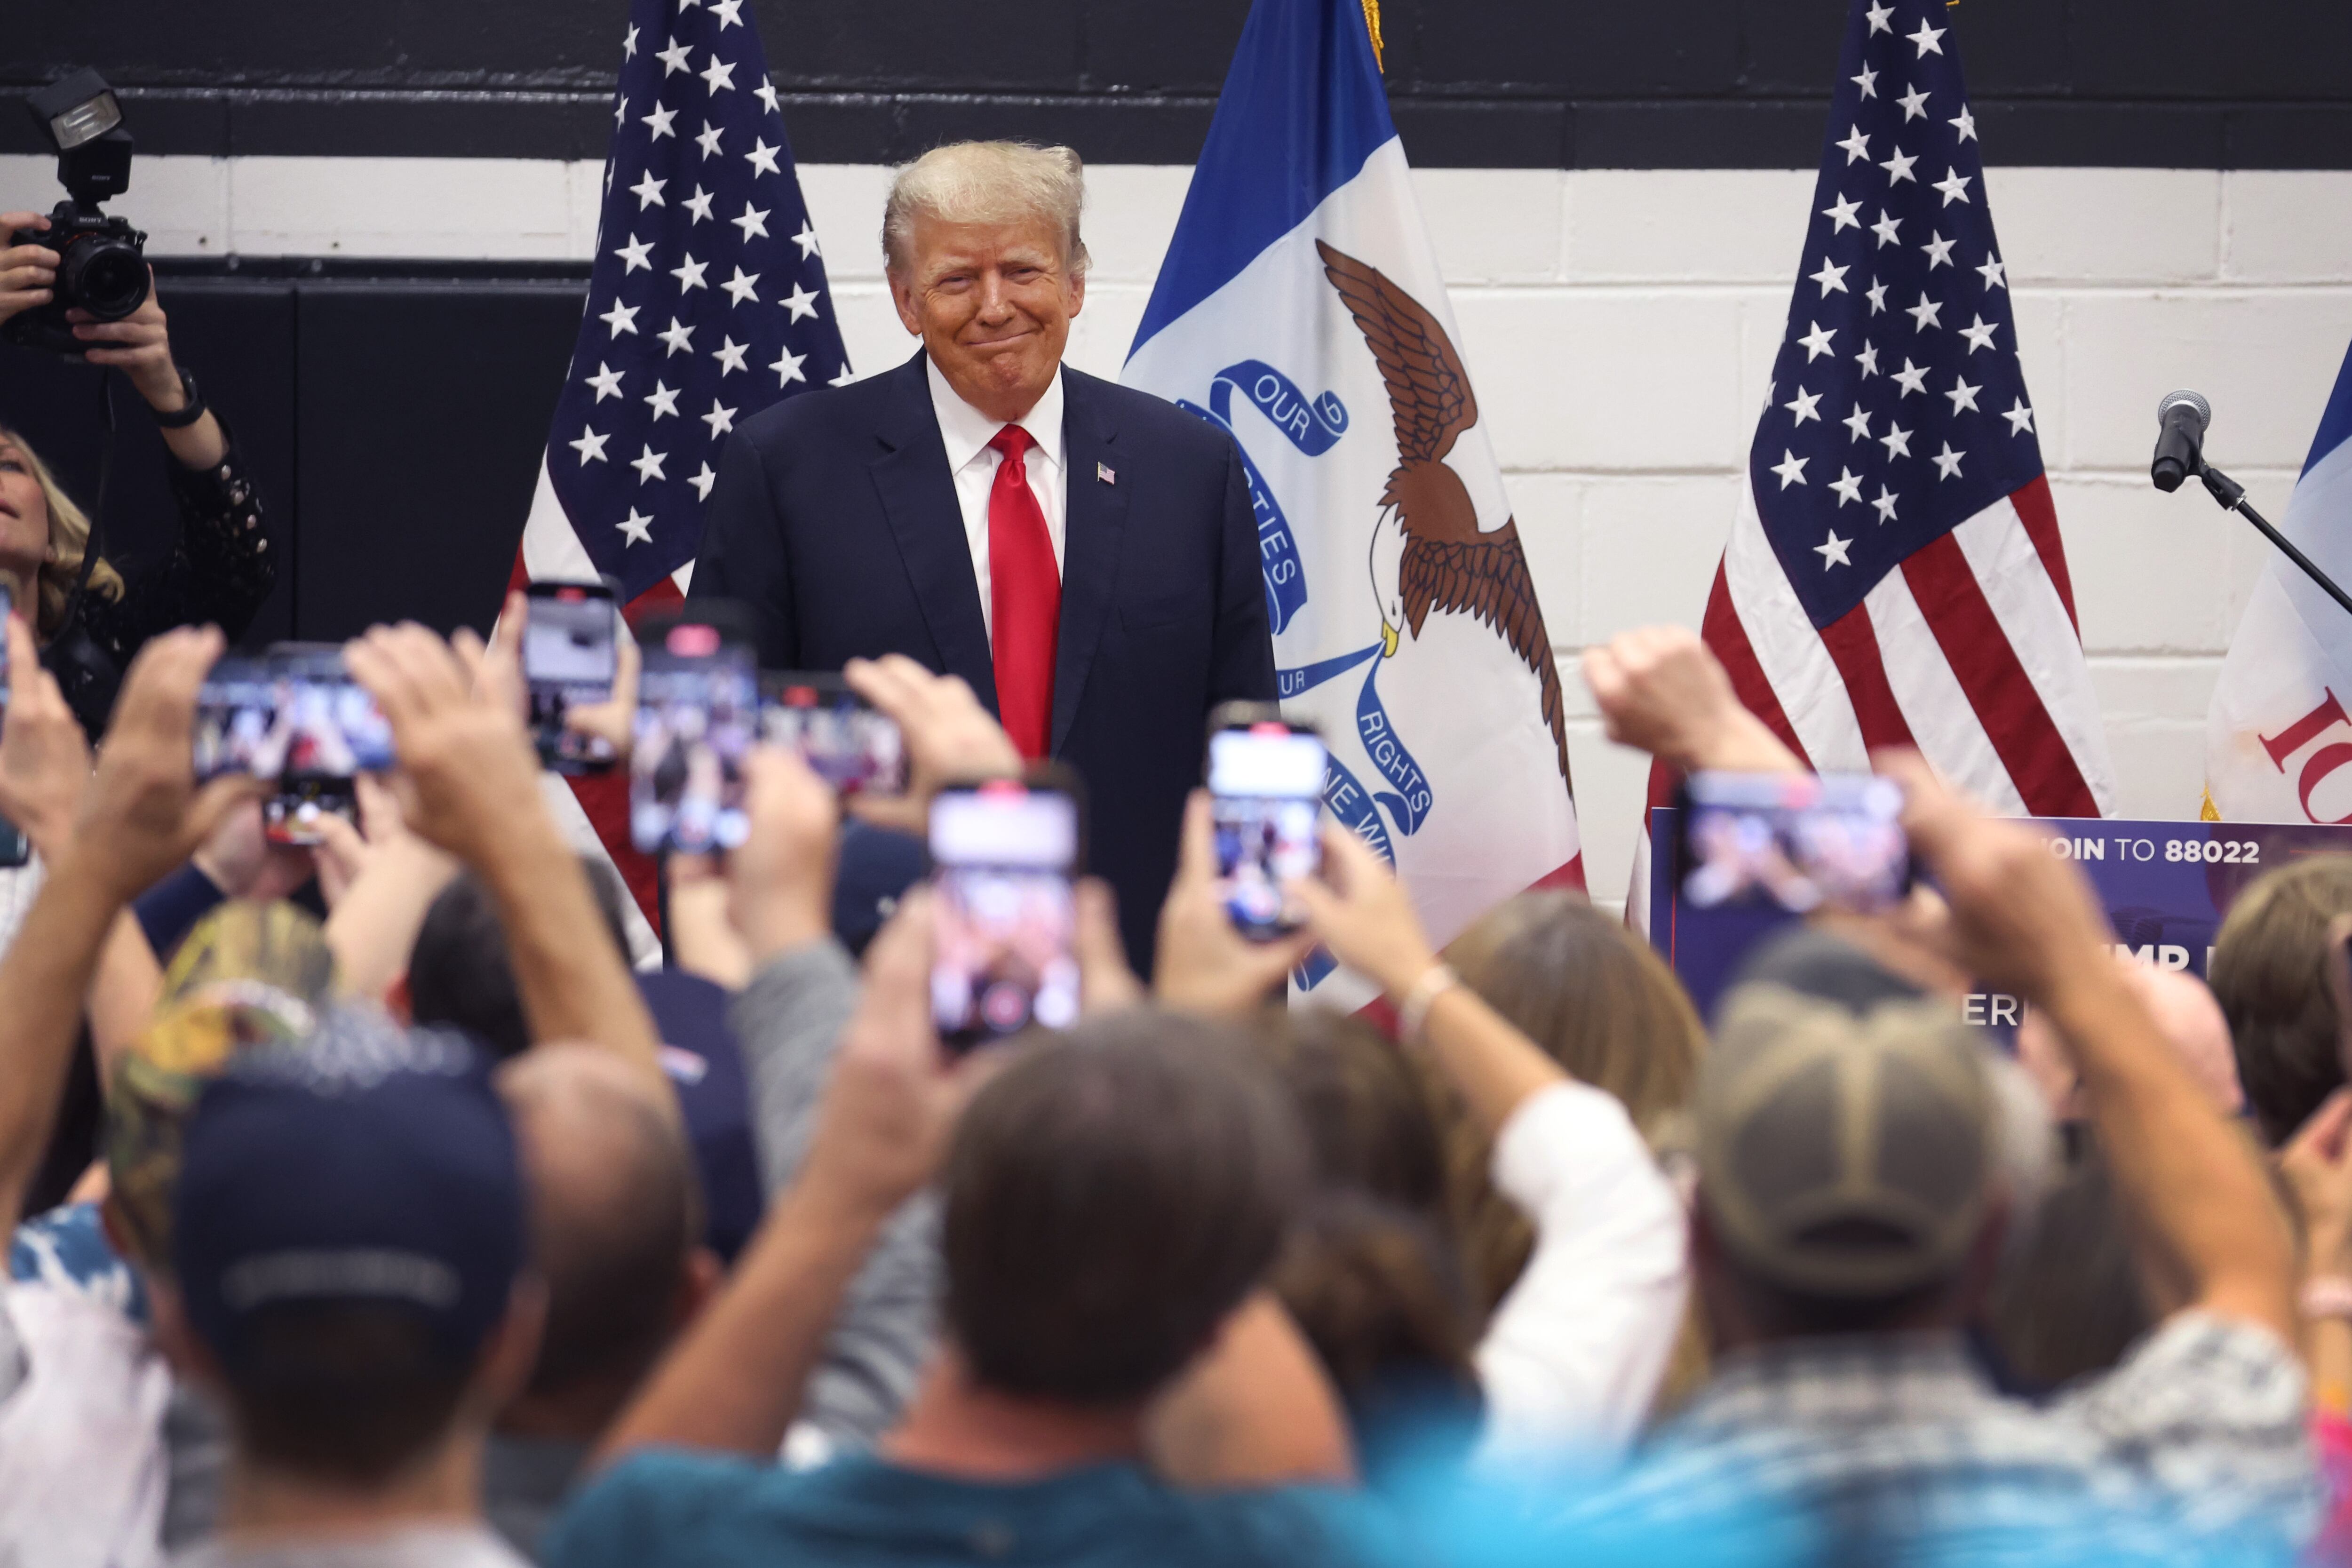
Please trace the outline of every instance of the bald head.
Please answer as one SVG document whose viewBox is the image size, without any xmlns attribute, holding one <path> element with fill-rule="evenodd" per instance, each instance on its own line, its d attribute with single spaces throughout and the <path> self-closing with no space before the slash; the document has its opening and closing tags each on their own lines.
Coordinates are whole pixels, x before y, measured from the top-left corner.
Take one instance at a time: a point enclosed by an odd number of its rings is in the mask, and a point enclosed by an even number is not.
<svg viewBox="0 0 2352 1568">
<path fill-rule="evenodd" d="M 2219 1003 L 2204 983 L 2182 971 L 2166 970 L 2128 959 L 2119 960 L 2135 992 L 2149 1012 L 2160 1035 L 2213 1102 L 2227 1114 L 2237 1115 L 2244 1106 L 2229 1028 Z M 2037 1011 L 2029 1013 L 2017 1033 L 2018 1057 L 2060 1121 L 2080 1121 L 2088 1115 L 2072 1064 L 2047 1019 Z"/>
<path fill-rule="evenodd" d="M 652 1363 L 678 1325 L 691 1288 L 700 1228 L 701 1196 L 682 1129 L 658 1082 L 604 1049 L 583 1044 L 560 1043 L 537 1047 L 502 1066 L 496 1080 L 517 1130 L 530 1197 L 534 1255 L 550 1291 L 549 1323 L 529 1392 L 547 1395 L 580 1385 L 628 1389 Z"/>
</svg>

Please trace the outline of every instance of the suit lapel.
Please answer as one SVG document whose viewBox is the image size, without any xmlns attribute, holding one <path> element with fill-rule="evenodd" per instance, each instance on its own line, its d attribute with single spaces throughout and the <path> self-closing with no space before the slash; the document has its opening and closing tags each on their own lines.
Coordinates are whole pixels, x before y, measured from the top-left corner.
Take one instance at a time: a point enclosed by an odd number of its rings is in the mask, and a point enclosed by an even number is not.
<svg viewBox="0 0 2352 1568">
<path fill-rule="evenodd" d="M 877 437 L 885 449 L 870 468 L 909 579 L 946 672 L 963 679 L 992 713 L 997 710 L 992 659 L 961 510 L 929 392 L 924 355 L 920 352 L 891 374 L 897 388 Z"/>
<path fill-rule="evenodd" d="M 1066 536 L 1050 752 L 1058 754 L 1074 721 L 1090 668 L 1115 601 L 1118 563 L 1127 518 L 1129 491 L 1101 477 L 1120 468 L 1113 417 L 1098 395 L 1099 382 L 1065 367 Z"/>
</svg>

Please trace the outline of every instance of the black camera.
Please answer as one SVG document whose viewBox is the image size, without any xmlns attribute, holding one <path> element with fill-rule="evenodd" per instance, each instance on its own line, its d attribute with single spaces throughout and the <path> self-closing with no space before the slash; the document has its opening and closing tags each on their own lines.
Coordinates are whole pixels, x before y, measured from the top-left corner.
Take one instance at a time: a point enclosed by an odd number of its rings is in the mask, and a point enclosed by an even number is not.
<svg viewBox="0 0 2352 1568">
<path fill-rule="evenodd" d="M 146 236 L 123 218 L 105 215 L 99 205 L 128 189 L 133 139 L 121 126 L 121 111 L 114 92 L 94 70 L 82 69 L 27 96 L 27 103 L 44 133 L 58 150 L 58 178 L 69 195 L 52 210 L 47 230 L 19 229 L 11 237 L 11 245 L 40 244 L 58 253 L 57 282 L 50 303 L 20 312 L 0 325 L 0 341 L 79 357 L 86 345 L 74 336 L 66 313 L 76 307 L 102 321 L 131 316 L 146 300 L 152 285 L 142 252 Z"/>
</svg>

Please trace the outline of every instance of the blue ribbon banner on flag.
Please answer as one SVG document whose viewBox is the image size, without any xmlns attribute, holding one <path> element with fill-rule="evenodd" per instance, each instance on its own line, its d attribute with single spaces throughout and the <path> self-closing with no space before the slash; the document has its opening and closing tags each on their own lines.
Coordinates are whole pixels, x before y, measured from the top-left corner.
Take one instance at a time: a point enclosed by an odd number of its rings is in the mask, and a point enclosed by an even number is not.
<svg viewBox="0 0 2352 1568">
<path fill-rule="evenodd" d="M 1394 858 L 1388 836 L 1372 804 L 1385 805 L 1402 835 L 1414 834 L 1433 805 L 1431 788 L 1420 766 L 1397 734 L 1377 690 L 1379 644 L 1308 666 L 1277 671 L 1279 696 L 1287 701 L 1368 661 L 1371 661 L 1356 705 L 1360 739 L 1374 766 L 1397 793 L 1368 792 L 1336 757 L 1330 758 L 1325 800 L 1336 817 L 1393 863 Z"/>
<path fill-rule="evenodd" d="M 1257 523 L 1270 628 L 1279 636 L 1307 599 L 1305 578 L 1291 525 L 1232 423 L 1232 394 L 1238 389 L 1303 454 L 1313 458 L 1328 452 L 1348 428 L 1348 414 L 1338 395 L 1328 391 L 1312 400 L 1281 371 L 1254 358 L 1226 367 L 1213 377 L 1207 407 L 1179 398 L 1178 406 L 1218 426 L 1235 437 Z"/>
</svg>

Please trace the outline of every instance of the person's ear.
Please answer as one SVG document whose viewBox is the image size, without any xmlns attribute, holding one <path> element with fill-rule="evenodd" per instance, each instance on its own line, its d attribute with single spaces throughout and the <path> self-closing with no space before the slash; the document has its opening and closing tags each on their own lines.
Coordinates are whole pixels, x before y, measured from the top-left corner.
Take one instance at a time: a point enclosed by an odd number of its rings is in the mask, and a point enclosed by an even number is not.
<svg viewBox="0 0 2352 1568">
<path fill-rule="evenodd" d="M 912 284 L 906 275 L 894 267 L 886 270 L 886 279 L 896 311 L 905 329 L 909 334 L 919 337 L 922 333 L 922 321 L 916 304 Z"/>
<path fill-rule="evenodd" d="M 473 1384 L 484 1400 L 484 1409 L 494 1411 L 504 1407 L 526 1387 L 536 1363 L 547 1318 L 549 1291 L 537 1274 L 526 1273 L 518 1278 L 510 1290 L 507 1311 L 491 1331 L 477 1359 Z"/>
<path fill-rule="evenodd" d="M 1083 307 L 1086 294 L 1087 274 L 1083 268 L 1066 272 L 1066 293 L 1068 300 L 1067 316 L 1074 318 L 1079 314 Z"/>
</svg>

